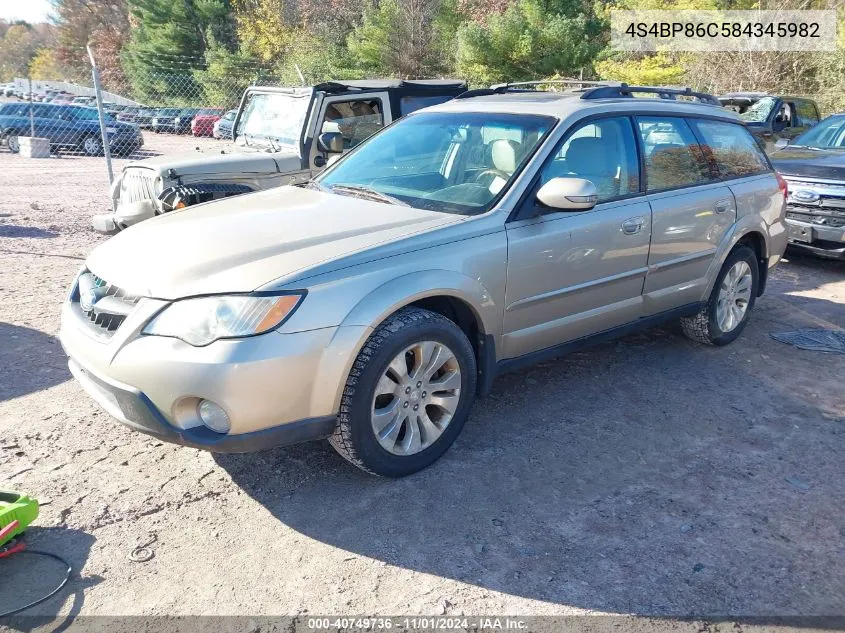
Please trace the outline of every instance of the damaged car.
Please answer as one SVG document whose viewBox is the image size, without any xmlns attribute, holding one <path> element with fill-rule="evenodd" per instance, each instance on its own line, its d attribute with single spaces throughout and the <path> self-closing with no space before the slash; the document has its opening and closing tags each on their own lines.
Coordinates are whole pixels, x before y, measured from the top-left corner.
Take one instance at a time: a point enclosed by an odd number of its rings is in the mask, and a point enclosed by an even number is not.
<svg viewBox="0 0 845 633">
<path fill-rule="evenodd" d="M 113 213 L 93 216 L 93 228 L 100 233 L 112 234 L 151 217 L 204 202 L 255 191 L 307 182 L 335 159 L 393 121 L 416 110 L 448 101 L 467 89 L 465 82 L 457 80 L 362 80 L 358 81 L 333 81 L 306 88 L 250 87 L 244 94 L 232 127 L 233 143 L 230 150 L 209 152 L 196 151 L 186 154 L 157 157 L 129 164 L 112 185 Z"/>
</svg>

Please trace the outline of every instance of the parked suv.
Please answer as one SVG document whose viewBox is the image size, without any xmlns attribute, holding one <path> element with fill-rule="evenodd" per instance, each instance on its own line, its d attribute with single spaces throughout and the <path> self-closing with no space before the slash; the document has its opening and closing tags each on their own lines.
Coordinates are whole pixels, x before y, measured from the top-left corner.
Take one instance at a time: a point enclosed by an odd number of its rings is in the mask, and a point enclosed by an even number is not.
<svg viewBox="0 0 845 633">
<path fill-rule="evenodd" d="M 409 112 L 450 99 L 466 90 L 466 83 L 450 80 L 367 80 L 323 83 L 312 88 L 252 87 L 244 93 L 233 129 L 234 142 L 231 151 L 169 155 L 129 164 L 114 182 L 112 192 L 116 213 L 93 216 L 94 230 L 110 234 L 156 215 L 202 202 L 283 185 L 305 182 L 324 168 L 330 160 L 351 149 L 377 130 Z M 335 145 L 328 147 L 318 141 L 323 132 L 340 132 Z"/>
<path fill-rule="evenodd" d="M 818 107 L 814 101 L 805 97 L 778 96 L 765 93 L 744 92 L 726 94 L 719 97 L 719 101 L 726 107 L 735 111 L 744 120 L 763 148 L 768 152 L 773 151 L 778 140 L 794 138 L 819 122 L 820 118 Z"/>
<path fill-rule="evenodd" d="M 0 138 L 14 154 L 20 151 L 19 136 L 30 136 L 34 125 L 35 136 L 48 138 L 52 149 L 69 149 L 83 152 L 91 157 L 104 153 L 98 112 L 95 108 L 73 105 L 17 103 L 4 107 L 0 116 Z M 137 127 L 131 124 L 119 122 L 106 115 L 106 132 L 108 136 L 111 150 L 118 155 L 128 155 L 140 148 L 143 144 L 143 138 Z"/>
<path fill-rule="evenodd" d="M 812 129 L 795 139 L 793 143 L 770 155 L 774 166 L 787 182 L 789 193 L 786 219 L 790 242 L 793 246 L 821 257 L 845 260 L 845 113 L 829 116 Z"/>
<path fill-rule="evenodd" d="M 370 138 L 305 185 L 280 187 L 155 218 L 106 241 L 89 256 L 62 309 L 61 339 L 76 379 L 109 413 L 135 429 L 174 442 L 211 450 L 244 452 L 326 436 L 345 459 L 371 473 L 397 477 L 422 469 L 442 455 L 459 434 L 477 394 L 488 393 L 497 374 L 639 328 L 678 318 L 686 335 L 704 344 L 725 345 L 739 336 L 786 245 L 784 186 L 742 122 L 707 95 L 678 90 L 671 93 L 702 101 L 687 103 L 665 98 L 667 90 L 600 85 L 572 92 L 485 90 L 409 115 Z M 332 147 L 342 134 L 328 131 L 321 142 Z M 662 98 L 630 98 L 633 93 L 660 94 Z"/>
</svg>

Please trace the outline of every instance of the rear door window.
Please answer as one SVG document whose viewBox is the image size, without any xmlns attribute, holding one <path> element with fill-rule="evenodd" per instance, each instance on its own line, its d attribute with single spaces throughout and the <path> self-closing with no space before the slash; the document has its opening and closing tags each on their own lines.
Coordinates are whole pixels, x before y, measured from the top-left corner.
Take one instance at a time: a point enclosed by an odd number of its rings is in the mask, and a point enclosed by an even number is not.
<svg viewBox="0 0 845 633">
<path fill-rule="evenodd" d="M 647 191 L 651 192 L 675 188 L 698 185 L 717 180 L 717 175 L 712 168 L 689 125 L 682 117 L 637 117 L 638 129 L 642 142 L 644 156 Z"/>
<path fill-rule="evenodd" d="M 770 167 L 759 146 L 746 128 L 739 124 L 712 120 L 694 119 L 690 121 L 697 131 L 703 143 L 703 150 L 711 155 L 722 178 L 735 178 L 753 175 L 769 171 Z"/>
</svg>

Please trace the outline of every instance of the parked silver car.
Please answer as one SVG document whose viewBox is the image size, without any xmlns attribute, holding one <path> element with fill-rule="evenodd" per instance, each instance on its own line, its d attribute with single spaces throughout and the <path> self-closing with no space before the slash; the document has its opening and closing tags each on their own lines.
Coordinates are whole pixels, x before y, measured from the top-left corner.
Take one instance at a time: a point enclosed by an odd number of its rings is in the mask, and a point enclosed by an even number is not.
<svg viewBox="0 0 845 633">
<path fill-rule="evenodd" d="M 426 467 L 442 455 L 460 433 L 476 396 L 488 392 L 497 374 L 668 319 L 680 319 L 686 334 L 703 344 L 724 345 L 738 337 L 786 246 L 784 186 L 744 125 L 729 111 L 711 104 L 712 97 L 689 92 L 600 85 L 557 93 L 507 87 L 472 92 L 459 99 L 414 113 L 379 132 L 304 186 L 287 186 L 206 204 L 139 224 L 100 245 L 88 258 L 62 308 L 61 340 L 75 378 L 113 417 L 136 429 L 172 442 L 218 451 L 243 452 L 326 437 L 344 458 L 371 473 L 400 477 Z M 631 98 L 633 93 L 651 90 L 662 98 Z M 699 102 L 675 101 L 676 91 Z"/>
</svg>

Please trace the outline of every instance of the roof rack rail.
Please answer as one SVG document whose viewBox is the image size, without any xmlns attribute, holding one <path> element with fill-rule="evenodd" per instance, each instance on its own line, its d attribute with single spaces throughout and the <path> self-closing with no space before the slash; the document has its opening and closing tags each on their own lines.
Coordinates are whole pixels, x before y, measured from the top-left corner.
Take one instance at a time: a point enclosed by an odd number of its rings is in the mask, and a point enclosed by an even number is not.
<svg viewBox="0 0 845 633">
<path fill-rule="evenodd" d="M 563 80 L 541 80 L 505 83 L 493 85 L 490 89 L 496 93 L 503 93 L 515 88 L 518 89 L 528 86 L 546 85 L 550 84 L 554 85 L 577 86 L 608 86 L 619 85 L 618 82 L 584 80 L 567 79 Z"/>
<path fill-rule="evenodd" d="M 701 103 L 712 105 L 721 106 L 719 100 L 711 94 L 693 91 L 688 87 L 681 88 L 657 86 L 630 86 L 624 83 L 598 86 L 583 91 L 581 99 L 631 98 L 634 93 L 654 94 L 663 99 L 675 100 L 677 96 L 689 97 Z"/>
</svg>

